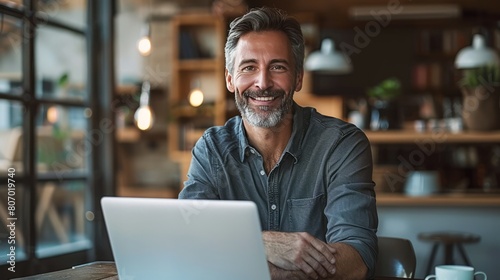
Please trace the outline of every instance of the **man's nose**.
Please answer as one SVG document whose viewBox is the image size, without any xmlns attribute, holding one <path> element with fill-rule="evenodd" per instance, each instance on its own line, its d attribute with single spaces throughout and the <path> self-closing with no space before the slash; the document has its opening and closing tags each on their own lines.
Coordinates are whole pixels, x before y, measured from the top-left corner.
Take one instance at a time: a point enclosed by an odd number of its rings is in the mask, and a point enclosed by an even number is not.
<svg viewBox="0 0 500 280">
<path fill-rule="evenodd" d="M 261 70 L 263 71 L 259 71 L 255 79 L 255 86 L 260 89 L 263 90 L 267 89 L 273 86 L 273 80 L 272 82 L 271 72 L 267 70 Z"/>
</svg>

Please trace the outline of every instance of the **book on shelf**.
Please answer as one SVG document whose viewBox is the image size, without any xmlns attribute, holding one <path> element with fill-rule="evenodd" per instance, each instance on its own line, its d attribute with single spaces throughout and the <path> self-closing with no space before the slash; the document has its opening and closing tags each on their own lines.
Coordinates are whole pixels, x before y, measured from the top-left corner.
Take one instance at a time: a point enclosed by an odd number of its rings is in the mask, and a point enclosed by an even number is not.
<svg viewBox="0 0 500 280">
<path fill-rule="evenodd" d="M 179 34 L 180 38 L 179 39 L 179 59 L 195 59 L 200 57 L 200 53 L 195 38 L 192 33 L 187 30 L 181 30 Z"/>
<path fill-rule="evenodd" d="M 412 79 L 413 87 L 420 90 L 426 89 L 428 86 L 428 69 L 426 64 L 424 63 L 417 63 L 413 68 L 413 75 Z"/>
<path fill-rule="evenodd" d="M 440 89 L 445 89 L 450 90 L 457 87 L 460 79 L 459 73 L 455 67 L 453 63 L 429 62 L 422 62 L 414 65 L 412 71 L 412 85 L 414 89 L 421 90 L 427 90 L 431 89 L 435 90 Z"/>
<path fill-rule="evenodd" d="M 419 33 L 417 48 L 419 53 L 424 55 L 433 54 L 439 54 L 452 56 L 456 54 L 459 50 L 471 44 L 471 37 L 470 32 L 458 29 L 448 29 L 444 30 L 424 30 Z"/>
<path fill-rule="evenodd" d="M 437 62 L 432 63 L 428 64 L 429 71 L 429 86 L 432 88 L 440 88 L 442 85 L 442 73 L 441 64 Z"/>
</svg>

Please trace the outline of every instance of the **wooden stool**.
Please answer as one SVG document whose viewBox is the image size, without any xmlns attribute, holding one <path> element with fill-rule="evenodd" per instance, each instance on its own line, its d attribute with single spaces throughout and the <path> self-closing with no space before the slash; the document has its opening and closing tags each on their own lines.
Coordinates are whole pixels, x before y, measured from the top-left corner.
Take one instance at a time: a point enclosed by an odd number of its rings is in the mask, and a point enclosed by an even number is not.
<svg viewBox="0 0 500 280">
<path fill-rule="evenodd" d="M 421 233 L 417 236 L 420 240 L 433 243 L 432 251 L 431 252 L 430 257 L 427 268 L 427 275 L 432 274 L 433 264 L 434 266 L 434 261 L 439 245 L 444 245 L 444 264 L 455 264 L 453 257 L 453 251 L 455 246 L 456 246 L 462 258 L 466 265 L 471 266 L 470 260 L 469 260 L 463 247 L 463 244 L 468 243 L 476 243 L 480 241 L 480 236 L 473 234 L 468 233 L 450 232 L 433 232 L 429 233 Z"/>
</svg>

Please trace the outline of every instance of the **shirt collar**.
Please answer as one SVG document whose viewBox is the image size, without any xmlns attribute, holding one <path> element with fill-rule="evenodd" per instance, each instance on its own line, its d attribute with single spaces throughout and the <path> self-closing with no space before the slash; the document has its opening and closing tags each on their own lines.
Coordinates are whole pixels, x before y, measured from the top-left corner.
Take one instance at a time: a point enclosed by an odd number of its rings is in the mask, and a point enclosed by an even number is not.
<svg viewBox="0 0 500 280">
<path fill-rule="evenodd" d="M 294 159 L 294 163 L 296 163 L 300 155 L 302 143 L 306 129 L 308 125 L 308 120 L 307 116 L 305 116 L 308 111 L 294 102 L 293 107 L 294 114 L 293 117 L 293 123 L 292 134 L 290 139 L 285 149 L 284 153 L 289 153 Z M 248 142 L 247 136 L 244 127 L 242 118 L 240 116 L 239 123 L 237 129 L 240 147 L 240 159 L 242 163 L 247 155 L 247 151 L 252 148 L 251 147 Z"/>
</svg>

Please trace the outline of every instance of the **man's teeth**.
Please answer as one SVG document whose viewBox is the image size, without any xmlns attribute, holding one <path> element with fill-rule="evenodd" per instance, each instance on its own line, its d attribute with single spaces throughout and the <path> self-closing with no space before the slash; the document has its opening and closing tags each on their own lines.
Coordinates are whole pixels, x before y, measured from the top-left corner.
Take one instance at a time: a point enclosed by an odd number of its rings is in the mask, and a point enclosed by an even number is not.
<svg viewBox="0 0 500 280">
<path fill-rule="evenodd" d="M 255 97 L 254 99 L 258 101 L 271 101 L 275 99 L 274 97 Z"/>
</svg>

